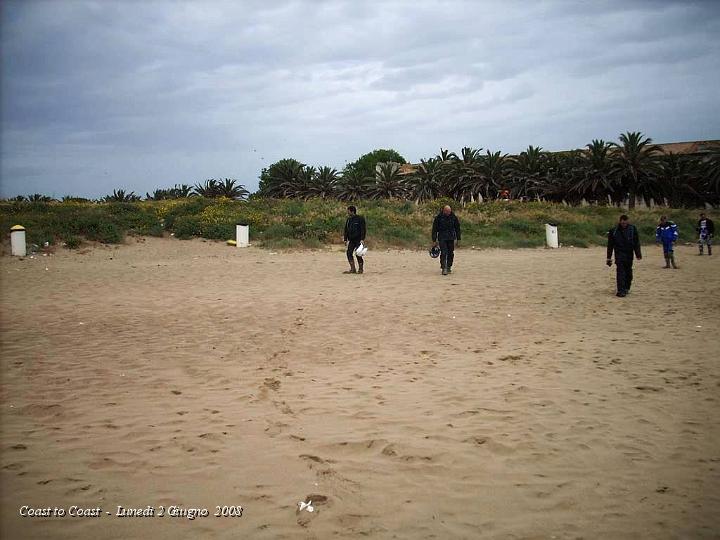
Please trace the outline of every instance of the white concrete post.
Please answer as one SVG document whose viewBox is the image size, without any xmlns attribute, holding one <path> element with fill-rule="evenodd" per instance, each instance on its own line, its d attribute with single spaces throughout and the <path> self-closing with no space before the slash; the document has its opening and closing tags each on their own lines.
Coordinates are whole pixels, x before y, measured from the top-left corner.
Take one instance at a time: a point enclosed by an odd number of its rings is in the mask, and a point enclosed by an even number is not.
<svg viewBox="0 0 720 540">
<path fill-rule="evenodd" d="M 545 224 L 546 234 L 546 241 L 547 247 L 552 248 L 559 248 L 559 243 L 557 227 L 556 225 L 547 223 Z"/>
<path fill-rule="evenodd" d="M 22 257 L 26 256 L 26 231 L 24 227 L 20 225 L 16 225 L 11 228 L 11 252 L 13 256 L 18 256 Z"/>
<path fill-rule="evenodd" d="M 236 224 L 236 247 L 249 247 L 249 226 L 245 224 Z"/>
</svg>

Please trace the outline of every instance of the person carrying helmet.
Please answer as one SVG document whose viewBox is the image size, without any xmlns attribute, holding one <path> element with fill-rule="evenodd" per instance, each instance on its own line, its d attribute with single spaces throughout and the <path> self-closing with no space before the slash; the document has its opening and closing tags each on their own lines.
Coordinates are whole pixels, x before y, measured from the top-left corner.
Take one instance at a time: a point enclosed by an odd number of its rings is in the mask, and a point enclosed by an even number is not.
<svg viewBox="0 0 720 540">
<path fill-rule="evenodd" d="M 357 214 L 357 210 L 355 206 L 348 206 L 347 211 L 348 217 L 345 224 L 344 231 L 344 240 L 347 246 L 346 254 L 351 269 L 342 273 L 348 274 L 363 273 L 364 269 L 364 262 L 363 258 L 355 253 L 356 250 L 365 239 L 366 233 L 366 223 L 364 217 Z M 357 258 L 358 264 L 358 269 L 356 270 L 355 262 L 353 258 L 354 253 Z"/>
<path fill-rule="evenodd" d="M 607 256 L 606 263 L 610 268 L 612 264 L 613 251 L 615 255 L 617 290 L 616 296 L 620 297 L 624 297 L 630 292 L 633 276 L 632 268 L 634 255 L 640 261 L 642 258 L 638 232 L 635 226 L 629 223 L 629 219 L 627 215 L 621 215 L 618 224 L 608 231 Z"/>
<path fill-rule="evenodd" d="M 697 225 L 696 230 L 699 235 L 698 243 L 699 249 L 699 255 L 703 256 L 703 244 L 707 245 L 708 251 L 708 255 L 711 256 L 712 252 L 712 238 L 714 234 L 714 222 L 703 213 L 701 213 L 700 218 Z"/>
<path fill-rule="evenodd" d="M 662 215 L 660 219 L 660 222 L 656 229 L 656 243 L 658 244 L 662 243 L 665 261 L 665 265 L 664 268 L 670 268 L 671 262 L 673 270 L 678 268 L 675 261 L 673 245 L 677 240 L 679 235 L 677 225 L 673 222 L 668 220 L 666 216 Z"/>
<path fill-rule="evenodd" d="M 454 259 L 454 249 L 456 242 L 460 242 L 461 236 L 460 222 L 457 217 L 452 211 L 450 206 L 446 205 L 433 221 L 432 234 L 433 246 L 439 246 L 441 251 L 440 258 L 442 275 L 446 275 L 452 273 L 452 266 Z"/>
</svg>

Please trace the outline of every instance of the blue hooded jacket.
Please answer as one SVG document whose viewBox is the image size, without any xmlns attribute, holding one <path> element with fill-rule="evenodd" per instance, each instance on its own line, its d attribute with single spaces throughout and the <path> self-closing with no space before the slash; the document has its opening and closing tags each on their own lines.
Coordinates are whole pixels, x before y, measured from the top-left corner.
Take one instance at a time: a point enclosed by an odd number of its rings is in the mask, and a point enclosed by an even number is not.
<svg viewBox="0 0 720 540">
<path fill-rule="evenodd" d="M 663 242 L 664 244 L 668 244 L 673 242 L 677 240 L 679 235 L 677 226 L 673 221 L 667 220 L 664 224 L 660 224 L 656 229 L 656 242 Z"/>
</svg>

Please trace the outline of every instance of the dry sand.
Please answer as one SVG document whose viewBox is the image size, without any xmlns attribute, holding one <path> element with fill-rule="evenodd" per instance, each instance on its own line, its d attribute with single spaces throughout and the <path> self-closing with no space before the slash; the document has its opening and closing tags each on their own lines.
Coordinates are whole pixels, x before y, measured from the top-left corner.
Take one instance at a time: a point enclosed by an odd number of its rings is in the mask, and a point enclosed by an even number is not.
<svg viewBox="0 0 720 540">
<path fill-rule="evenodd" d="M 0 535 L 4 538 L 321 538 L 363 535 L 382 538 L 710 538 L 720 535 L 720 374 L 717 324 L 720 315 L 718 257 L 697 257 L 693 247 L 679 248 L 680 271 L 664 270 L 661 252 L 650 245 L 636 268 L 636 286 L 626 300 L 613 297 L 614 271 L 605 267 L 603 249 L 459 251 L 454 275 L 441 277 L 437 263 L 421 252 L 370 252 L 365 276 L 345 276 L 343 252 L 275 253 L 194 240 L 131 239 L 130 245 L 21 260 L 2 257 L 2 494 Z M 118 507 L 207 507 L 211 517 L 194 519 L 165 517 L 127 518 L 110 516 Z M 20 518 L 22 507 L 102 507 L 103 517 Z M 213 517 L 216 505 L 243 505 L 243 517 Z M 316 512 L 296 512 L 298 501 L 312 499 Z"/>
</svg>

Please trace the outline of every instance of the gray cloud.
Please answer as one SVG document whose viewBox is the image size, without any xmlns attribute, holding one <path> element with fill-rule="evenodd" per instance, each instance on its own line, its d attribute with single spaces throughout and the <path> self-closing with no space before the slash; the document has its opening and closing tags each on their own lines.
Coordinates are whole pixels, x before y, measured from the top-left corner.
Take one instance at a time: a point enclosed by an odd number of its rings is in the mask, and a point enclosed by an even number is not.
<svg viewBox="0 0 720 540">
<path fill-rule="evenodd" d="M 553 149 L 579 147 L 596 137 L 614 140 L 621 131 L 640 129 L 658 141 L 720 138 L 720 120 L 715 97 L 720 80 L 720 9 L 715 2 L 625 1 L 578 2 L 559 0 L 540 3 L 448 1 L 384 2 L 331 1 L 245 2 L 9 1 L 2 3 L 2 142 L 0 195 L 5 196 L 31 192 L 100 196 L 120 186 L 140 193 L 178 182 L 193 183 L 209 177 L 235 177 L 254 190 L 261 168 L 284 156 L 339 168 L 372 148 L 393 147 L 412 161 L 435 154 L 441 146 L 456 149 L 465 145 L 515 152 L 531 144 Z"/>
</svg>

